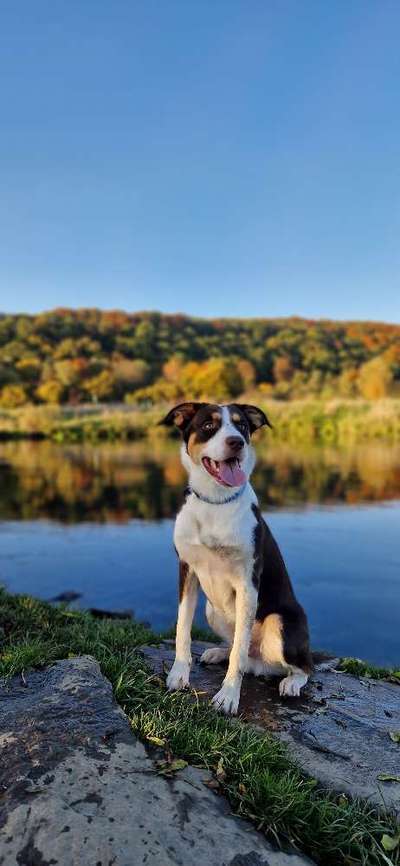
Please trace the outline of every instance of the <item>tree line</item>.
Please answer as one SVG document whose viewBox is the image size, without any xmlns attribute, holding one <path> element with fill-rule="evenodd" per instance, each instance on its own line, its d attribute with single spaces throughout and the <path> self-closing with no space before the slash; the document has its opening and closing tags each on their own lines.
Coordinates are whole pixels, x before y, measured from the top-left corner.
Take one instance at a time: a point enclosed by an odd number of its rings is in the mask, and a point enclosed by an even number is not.
<svg viewBox="0 0 400 866">
<path fill-rule="evenodd" d="M 295 318 L 269 319 L 200 319 L 178 314 L 168 315 L 157 312 L 129 313 L 94 309 L 58 309 L 36 315 L 0 315 L 0 407 L 17 408 L 31 403 L 76 404 L 88 402 L 127 402 L 146 405 L 183 398 L 222 400 L 257 394 L 282 400 L 317 396 L 328 399 L 337 396 L 348 398 L 360 396 L 372 400 L 391 395 L 400 396 L 400 325 L 371 322 L 344 322 Z"/>
</svg>

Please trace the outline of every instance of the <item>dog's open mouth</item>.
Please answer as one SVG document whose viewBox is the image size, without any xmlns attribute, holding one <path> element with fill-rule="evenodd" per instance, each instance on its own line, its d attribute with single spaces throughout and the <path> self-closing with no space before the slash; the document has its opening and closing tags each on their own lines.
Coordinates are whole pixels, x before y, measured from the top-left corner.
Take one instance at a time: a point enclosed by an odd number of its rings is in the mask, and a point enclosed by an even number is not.
<svg viewBox="0 0 400 866">
<path fill-rule="evenodd" d="M 246 483 L 247 479 L 246 475 L 242 469 L 240 462 L 237 458 L 233 458 L 223 461 L 216 461 L 204 456 L 202 462 L 204 467 L 211 476 L 221 484 L 230 487 L 240 486 Z"/>
</svg>

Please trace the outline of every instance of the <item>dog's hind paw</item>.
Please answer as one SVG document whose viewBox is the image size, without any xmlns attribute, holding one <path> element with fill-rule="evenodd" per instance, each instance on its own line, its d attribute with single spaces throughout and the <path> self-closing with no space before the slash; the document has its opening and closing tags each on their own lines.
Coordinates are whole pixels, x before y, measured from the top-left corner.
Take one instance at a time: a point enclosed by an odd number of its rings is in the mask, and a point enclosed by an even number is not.
<svg viewBox="0 0 400 866">
<path fill-rule="evenodd" d="M 228 647 L 213 647 L 204 651 L 199 661 L 203 664 L 217 664 L 229 658 L 230 651 Z"/>
<path fill-rule="evenodd" d="M 308 677 L 305 673 L 293 673 L 281 680 L 279 684 L 279 694 L 283 697 L 298 697 L 300 694 L 301 688 L 307 683 Z"/>
<path fill-rule="evenodd" d="M 167 677 L 166 683 L 169 691 L 175 691 L 187 688 L 189 684 L 190 666 L 187 662 L 175 661 Z"/>
</svg>

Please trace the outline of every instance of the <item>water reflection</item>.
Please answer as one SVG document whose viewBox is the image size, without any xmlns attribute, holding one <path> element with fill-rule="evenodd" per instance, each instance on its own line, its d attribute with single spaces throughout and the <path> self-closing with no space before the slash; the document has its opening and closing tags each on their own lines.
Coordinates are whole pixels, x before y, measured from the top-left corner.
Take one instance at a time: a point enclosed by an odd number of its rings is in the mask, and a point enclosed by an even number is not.
<svg viewBox="0 0 400 866">
<path fill-rule="evenodd" d="M 48 442 L 1 443 L 0 451 L 0 520 L 50 518 L 66 523 L 86 521 L 124 523 L 133 518 L 153 520 L 173 516 L 180 504 L 186 477 L 180 462 L 177 442 L 147 441 L 125 444 L 72 445 L 62 446 Z M 258 460 L 253 480 L 263 508 L 301 507 L 310 504 L 366 503 L 400 499 L 400 451 L 398 447 L 380 443 L 359 445 L 340 450 L 332 447 L 290 445 L 286 444 L 258 446 Z"/>
</svg>

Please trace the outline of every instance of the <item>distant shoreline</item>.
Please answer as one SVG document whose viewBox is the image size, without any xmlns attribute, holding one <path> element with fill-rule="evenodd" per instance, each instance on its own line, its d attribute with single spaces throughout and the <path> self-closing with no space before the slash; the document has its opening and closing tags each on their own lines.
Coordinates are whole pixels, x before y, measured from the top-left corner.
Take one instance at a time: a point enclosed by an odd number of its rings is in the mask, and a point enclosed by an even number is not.
<svg viewBox="0 0 400 866">
<path fill-rule="evenodd" d="M 21 440 L 41 440 L 46 439 L 61 443 L 92 441 L 134 440 L 144 438 L 165 438 L 170 434 L 157 424 L 170 406 L 165 403 L 145 408 L 134 407 L 124 404 L 96 404 L 72 406 L 40 406 L 30 405 L 17 409 L 0 409 L 0 441 Z M 256 401 L 267 413 L 273 425 L 272 431 L 268 431 L 268 436 L 277 441 L 340 443 L 377 440 L 400 441 L 400 399 L 390 398 L 374 401 L 340 399 L 327 401 L 309 399 L 288 401 L 266 400 L 262 397 Z"/>
</svg>

